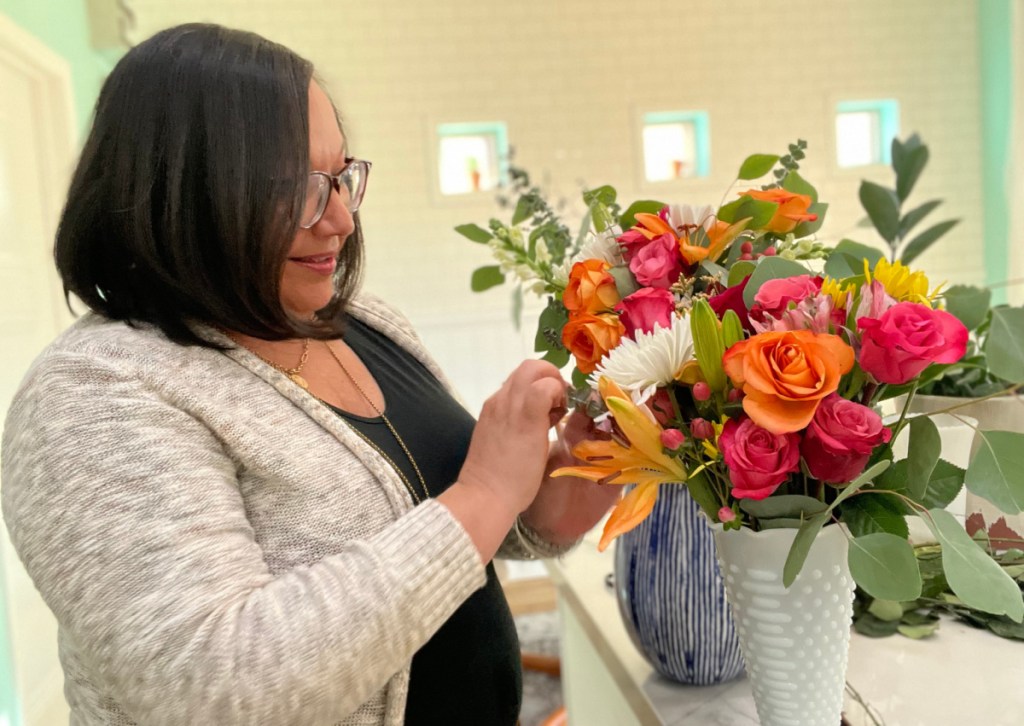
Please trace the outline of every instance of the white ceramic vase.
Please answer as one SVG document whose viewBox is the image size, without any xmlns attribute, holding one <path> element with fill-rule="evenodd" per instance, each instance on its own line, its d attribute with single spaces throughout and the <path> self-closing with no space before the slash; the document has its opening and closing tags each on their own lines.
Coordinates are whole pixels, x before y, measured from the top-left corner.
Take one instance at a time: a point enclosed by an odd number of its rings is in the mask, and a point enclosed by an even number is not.
<svg viewBox="0 0 1024 726">
<path fill-rule="evenodd" d="M 715 539 L 725 587 L 740 640 L 740 644 L 762 726 L 837 726 L 841 720 L 855 585 L 848 568 L 848 542 L 846 533 L 839 525 L 826 526 L 813 543 L 801 573 L 788 589 L 782 585 L 783 568 L 797 529 L 777 529 L 755 532 L 746 528 L 728 531 L 715 524 Z"/>
</svg>

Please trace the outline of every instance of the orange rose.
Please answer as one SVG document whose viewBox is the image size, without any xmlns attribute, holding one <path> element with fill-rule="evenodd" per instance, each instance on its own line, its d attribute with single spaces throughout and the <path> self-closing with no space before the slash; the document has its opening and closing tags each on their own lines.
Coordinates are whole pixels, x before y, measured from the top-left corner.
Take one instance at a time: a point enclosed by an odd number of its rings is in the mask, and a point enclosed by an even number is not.
<svg viewBox="0 0 1024 726">
<path fill-rule="evenodd" d="M 756 424 L 776 435 L 799 431 L 810 423 L 821 400 L 837 390 L 841 377 L 852 369 L 855 358 L 853 349 L 838 336 L 830 334 L 816 334 L 806 330 L 761 333 L 732 346 L 723 356 L 723 367 L 733 383 L 744 390 L 743 409 Z"/>
<path fill-rule="evenodd" d="M 573 264 L 567 286 L 563 294 L 563 303 L 570 312 L 596 314 L 610 310 L 621 300 L 614 279 L 609 272 L 610 264 L 600 259 L 587 259 Z"/>
<path fill-rule="evenodd" d="M 579 370 L 584 373 L 588 374 L 594 371 L 598 363 L 605 354 L 618 345 L 625 332 L 624 327 L 615 314 L 598 315 L 582 314 L 571 318 L 562 330 L 562 343 L 575 356 Z"/>
<path fill-rule="evenodd" d="M 756 200 L 772 202 L 778 204 L 778 208 L 771 220 L 763 227 L 767 231 L 782 234 L 786 234 L 792 231 L 801 222 L 816 220 L 818 215 L 807 213 L 812 201 L 810 196 L 791 192 L 777 188 L 765 190 L 750 190 L 740 193 Z"/>
</svg>

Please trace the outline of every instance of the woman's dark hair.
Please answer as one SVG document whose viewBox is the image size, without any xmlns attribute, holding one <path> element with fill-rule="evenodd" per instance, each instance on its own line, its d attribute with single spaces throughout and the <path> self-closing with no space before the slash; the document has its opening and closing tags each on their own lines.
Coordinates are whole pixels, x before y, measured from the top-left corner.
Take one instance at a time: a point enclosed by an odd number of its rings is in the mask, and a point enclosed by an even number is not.
<svg viewBox="0 0 1024 726">
<path fill-rule="evenodd" d="M 342 311 L 358 286 L 363 254 L 360 223 L 341 249 L 335 299 L 311 322 L 291 319 L 280 303 L 281 270 L 297 230 L 309 166 L 308 87 L 314 72 L 311 63 L 284 47 L 254 34 L 206 24 L 189 24 L 163 30 L 129 51 L 107 77 L 98 99 L 94 123 L 73 176 L 56 237 L 55 259 L 69 301 L 72 293 L 102 315 L 134 324 L 152 322 L 178 343 L 208 345 L 188 325 L 194 320 L 269 340 L 295 336 L 330 338 L 340 330 Z"/>
</svg>

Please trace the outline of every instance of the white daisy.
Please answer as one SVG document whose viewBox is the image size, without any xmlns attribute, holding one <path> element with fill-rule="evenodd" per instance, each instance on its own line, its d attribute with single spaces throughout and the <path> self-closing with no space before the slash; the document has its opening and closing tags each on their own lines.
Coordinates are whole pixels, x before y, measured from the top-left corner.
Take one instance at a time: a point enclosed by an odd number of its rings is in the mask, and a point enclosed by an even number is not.
<svg viewBox="0 0 1024 726">
<path fill-rule="evenodd" d="M 573 256 L 568 265 L 570 269 L 573 263 L 588 259 L 601 259 L 615 266 L 620 265 L 624 263 L 620 246 L 616 240 L 622 233 L 618 227 L 612 227 L 600 233 L 591 233 L 577 254 Z"/>
<path fill-rule="evenodd" d="M 636 332 L 634 340 L 623 338 L 619 345 L 602 358 L 590 380 L 591 385 L 595 388 L 600 377 L 607 376 L 626 391 L 638 391 L 653 385 L 664 386 L 674 379 L 684 364 L 694 358 L 692 338 L 688 319 L 680 316 L 674 316 L 668 329 L 656 324 L 653 331 L 649 333 Z"/>
<path fill-rule="evenodd" d="M 667 221 L 679 234 L 686 228 L 702 227 L 707 231 L 711 230 L 716 220 L 714 208 L 706 205 L 698 207 L 687 205 L 672 205 L 668 207 Z"/>
</svg>

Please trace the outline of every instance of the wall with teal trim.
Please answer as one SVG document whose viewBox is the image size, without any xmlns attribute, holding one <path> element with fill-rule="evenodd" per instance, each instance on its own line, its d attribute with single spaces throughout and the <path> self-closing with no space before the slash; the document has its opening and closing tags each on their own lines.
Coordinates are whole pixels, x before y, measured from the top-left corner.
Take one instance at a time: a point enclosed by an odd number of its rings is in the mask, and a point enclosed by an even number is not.
<svg viewBox="0 0 1024 726">
<path fill-rule="evenodd" d="M 111 60 L 90 46 L 90 31 L 85 0 L 0 0 L 0 11 L 20 27 L 30 33 L 68 61 L 70 66 L 76 115 L 80 139 L 87 126 L 103 80 L 112 66 Z"/>
</svg>

